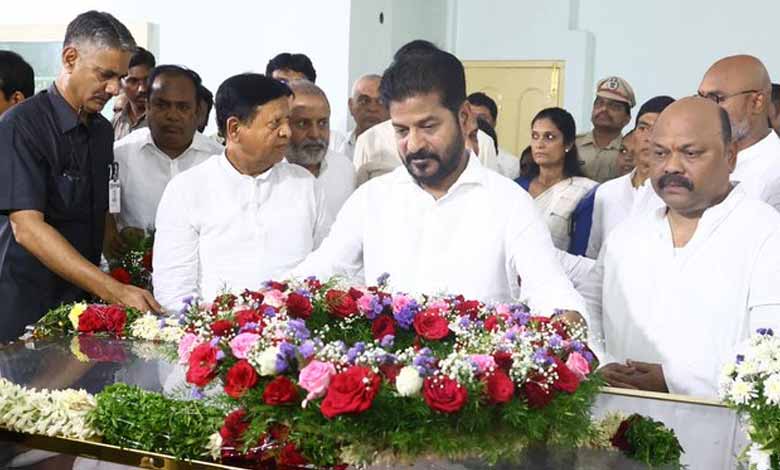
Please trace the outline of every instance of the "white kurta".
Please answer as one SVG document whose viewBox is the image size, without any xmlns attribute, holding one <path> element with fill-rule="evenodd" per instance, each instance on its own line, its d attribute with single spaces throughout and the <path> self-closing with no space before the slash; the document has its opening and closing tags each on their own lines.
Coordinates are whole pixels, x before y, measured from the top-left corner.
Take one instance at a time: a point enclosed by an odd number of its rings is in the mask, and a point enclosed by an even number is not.
<svg viewBox="0 0 780 470">
<path fill-rule="evenodd" d="M 116 217 L 119 229 L 130 227 L 145 229 L 153 227 L 159 201 L 168 182 L 176 175 L 205 161 L 211 156 L 223 152 L 223 146 L 196 131 L 191 146 L 175 159 L 170 158 L 155 145 L 149 127 L 134 131 L 114 144 L 114 152 L 115 160 L 118 164 L 121 187 L 121 211 Z"/>
<path fill-rule="evenodd" d="M 723 365 L 732 359 L 738 343 L 759 327 L 777 328 L 780 322 L 780 214 L 764 203 L 750 198 L 737 186 L 723 202 L 705 211 L 692 238 L 684 248 L 674 249 L 665 207 L 650 214 L 637 214 L 620 224 L 608 238 L 584 290 L 588 303 L 591 346 L 602 358 L 602 364 L 635 360 L 662 364 L 669 392 L 716 398 L 718 378 Z"/>
<path fill-rule="evenodd" d="M 780 139 L 775 132 L 770 130 L 769 134 L 763 139 L 738 153 L 736 166 L 731 176 L 731 181 L 739 181 L 746 192 L 749 196 L 759 199 L 780 210 Z"/>
<path fill-rule="evenodd" d="M 394 129 L 391 120 L 387 120 L 372 127 L 364 132 L 357 138 L 353 159 L 353 163 L 357 171 L 357 184 L 360 185 L 372 178 L 388 173 L 402 165 L 401 157 L 399 153 Z M 498 171 L 498 162 L 493 140 L 490 136 L 479 130 L 477 134 L 479 149 L 479 159 L 485 168 Z"/>
<path fill-rule="evenodd" d="M 325 278 L 334 274 L 351 275 L 364 266 L 366 280 L 372 282 L 383 273 L 390 273 L 390 285 L 395 289 L 419 293 L 455 293 L 482 300 L 508 301 L 519 298 L 529 299 L 532 307 L 544 314 L 551 314 L 556 307 L 581 311 L 584 302 L 564 274 L 555 254 L 549 234 L 527 193 L 511 180 L 484 168 L 472 153 L 466 169 L 444 197 L 437 200 L 417 185 L 403 166 L 390 174 L 374 179 L 357 189 L 344 206 L 323 245 L 292 272 L 298 277 L 314 275 Z M 522 291 L 517 284 L 518 274 L 522 279 Z"/>
<path fill-rule="evenodd" d="M 328 151 L 322 163 L 319 175 L 316 179 L 316 184 L 323 192 L 327 209 L 330 215 L 334 217 L 339 211 L 347 199 L 354 191 L 356 186 L 355 173 L 354 167 L 351 163 L 344 155 L 336 153 L 332 151 Z"/>
<path fill-rule="evenodd" d="M 355 131 L 350 132 L 348 136 L 346 136 L 331 130 L 331 136 L 329 150 L 341 155 L 347 157 L 350 162 L 352 162 L 354 153 L 356 140 Z"/>
<path fill-rule="evenodd" d="M 164 193 L 158 209 L 153 263 L 154 267 L 153 282 L 156 299 L 168 310 L 179 310 L 182 299 L 196 294 L 210 302 L 224 287 L 234 291 L 260 287 L 262 282 L 279 277 L 299 263 L 318 245 L 327 232 L 331 220 L 324 203 L 324 196 L 315 184 L 315 178 L 304 168 L 282 161 L 264 173 L 255 177 L 240 174 L 222 153 L 179 175 L 170 182 Z"/>
<path fill-rule="evenodd" d="M 508 152 L 501 148 L 500 148 L 497 156 L 498 172 L 503 175 L 513 180 L 520 176 L 520 158 Z"/>
<path fill-rule="evenodd" d="M 663 202 L 653 189 L 649 178 L 638 188 L 634 188 L 631 179 L 634 174 L 634 170 L 628 174 L 601 184 L 595 191 L 591 228 L 586 256 L 593 259 L 597 258 L 600 250 L 607 237 L 618 224 L 635 212 L 640 211 L 648 212 L 664 206 Z"/>
</svg>

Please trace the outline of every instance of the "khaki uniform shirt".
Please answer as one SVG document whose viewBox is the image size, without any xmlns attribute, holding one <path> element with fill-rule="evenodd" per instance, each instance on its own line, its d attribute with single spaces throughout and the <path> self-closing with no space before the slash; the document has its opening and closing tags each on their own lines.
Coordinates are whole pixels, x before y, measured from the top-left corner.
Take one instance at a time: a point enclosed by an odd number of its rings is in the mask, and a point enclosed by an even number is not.
<svg viewBox="0 0 780 470">
<path fill-rule="evenodd" d="M 145 114 L 134 124 L 130 120 L 128 109 L 130 105 L 128 103 L 122 110 L 114 114 L 112 120 L 112 124 L 114 131 L 114 140 L 117 141 L 125 137 L 133 131 L 137 129 L 148 127 L 148 126 Z"/>
<path fill-rule="evenodd" d="M 604 148 L 599 148 L 594 141 L 593 132 L 591 132 L 577 136 L 576 143 L 583 172 L 589 178 L 600 183 L 618 177 L 617 161 L 622 143 L 622 134 L 611 142 Z"/>
</svg>

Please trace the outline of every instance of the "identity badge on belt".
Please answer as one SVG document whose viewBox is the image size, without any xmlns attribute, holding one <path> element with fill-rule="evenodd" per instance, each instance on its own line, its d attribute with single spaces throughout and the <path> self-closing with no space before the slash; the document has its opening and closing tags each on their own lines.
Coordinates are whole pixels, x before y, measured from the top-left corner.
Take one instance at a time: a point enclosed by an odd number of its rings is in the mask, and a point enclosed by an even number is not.
<svg viewBox="0 0 780 470">
<path fill-rule="evenodd" d="M 121 209 L 121 185 L 119 179 L 119 166 L 117 162 L 112 162 L 109 166 L 109 213 L 114 214 L 120 213 Z"/>
</svg>

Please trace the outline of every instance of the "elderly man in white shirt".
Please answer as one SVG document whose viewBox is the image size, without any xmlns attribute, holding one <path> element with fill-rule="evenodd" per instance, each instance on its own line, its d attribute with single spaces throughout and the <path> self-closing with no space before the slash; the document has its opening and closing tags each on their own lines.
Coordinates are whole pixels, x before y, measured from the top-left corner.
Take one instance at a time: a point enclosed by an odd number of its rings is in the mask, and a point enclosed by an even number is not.
<svg viewBox="0 0 780 470">
<path fill-rule="evenodd" d="M 603 376 L 611 385 L 716 398 L 719 372 L 743 339 L 760 327 L 778 327 L 780 315 L 780 215 L 764 202 L 747 197 L 741 183 L 730 183 L 729 174 L 735 166 L 736 148 L 731 141 L 729 121 L 725 112 L 713 103 L 697 97 L 682 99 L 669 106 L 658 119 L 653 130 L 652 185 L 667 205 L 651 214 L 637 214 L 613 230 L 603 249 L 585 291 L 589 304 L 591 347 L 601 356 Z"/>
<path fill-rule="evenodd" d="M 738 151 L 736 167 L 731 176 L 731 180 L 741 182 L 743 188 L 750 197 L 757 198 L 780 210 L 780 138 L 771 129 L 768 122 L 771 103 L 771 82 L 767 71 L 763 63 L 755 57 L 747 55 L 737 55 L 721 59 L 710 67 L 703 78 L 698 90 L 699 95 L 720 104 L 728 113 Z"/>
<path fill-rule="evenodd" d="M 357 138 L 364 132 L 375 125 L 385 121 L 389 118 L 387 109 L 382 102 L 379 93 L 379 87 L 382 76 L 377 74 L 367 74 L 358 78 L 353 84 L 351 96 L 348 101 L 348 108 L 355 122 L 355 129 L 349 134 L 348 138 L 336 144 L 335 151 L 348 157 L 351 162 L 353 160 Z"/>
<path fill-rule="evenodd" d="M 118 165 L 121 188 L 121 212 L 115 216 L 118 229 L 146 230 L 153 228 L 158 205 L 167 184 L 176 175 L 223 151 L 223 146 L 197 132 L 198 101 L 197 96 L 198 80 L 190 71 L 174 65 L 162 65 L 154 69 L 149 79 L 150 83 L 146 116 L 148 127 L 137 130 L 114 144 L 115 161 Z"/>
<path fill-rule="evenodd" d="M 287 85 L 262 75 L 248 73 L 231 77 L 221 84 L 216 96 L 216 113 L 221 134 L 226 137 L 226 151 L 175 177 L 165 190 L 157 212 L 153 283 L 155 295 L 168 311 L 179 309 L 187 297 L 196 295 L 209 300 L 226 288 L 234 291 L 259 287 L 263 282 L 280 276 L 302 261 L 320 242 L 326 233 L 330 222 L 323 196 L 311 174 L 299 166 L 283 161 L 290 135 L 289 118 L 289 97 L 293 94 Z"/>
<path fill-rule="evenodd" d="M 315 84 L 305 80 L 296 80 L 288 83 L 294 94 L 290 117 L 291 132 L 290 143 L 286 155 L 288 161 L 306 168 L 316 179 L 316 183 L 323 191 L 329 213 L 335 216 L 355 188 L 355 170 L 351 163 L 345 156 L 334 152 L 328 148 L 330 136 L 330 105 L 325 93 Z"/>
<path fill-rule="evenodd" d="M 344 206 L 324 244 L 292 272 L 295 276 L 350 274 L 364 267 L 366 280 L 372 280 L 385 272 L 389 273 L 391 287 L 410 292 L 449 292 L 483 300 L 508 301 L 523 297 L 538 313 L 550 315 L 560 308 L 570 321 L 577 319 L 585 304 L 557 263 L 550 237 L 529 196 L 512 181 L 484 167 L 464 143 L 470 117 L 465 92 L 465 76 L 462 64 L 452 54 L 437 49 L 416 55 L 399 58 L 385 72 L 381 86 L 383 99 L 388 104 L 397 144 L 404 166 L 359 187 Z"/>
<path fill-rule="evenodd" d="M 635 129 L 624 136 L 623 144 L 634 157 L 635 167 L 630 173 L 604 183 L 597 187 L 593 193 L 593 207 L 592 222 L 585 256 L 593 259 L 597 258 L 602 245 L 611 231 L 620 223 L 636 211 L 648 211 L 664 206 L 663 201 L 658 197 L 648 179 L 650 170 L 650 137 L 653 125 L 659 115 L 674 99 L 668 96 L 657 96 L 650 99 L 642 105 L 636 117 Z"/>
</svg>

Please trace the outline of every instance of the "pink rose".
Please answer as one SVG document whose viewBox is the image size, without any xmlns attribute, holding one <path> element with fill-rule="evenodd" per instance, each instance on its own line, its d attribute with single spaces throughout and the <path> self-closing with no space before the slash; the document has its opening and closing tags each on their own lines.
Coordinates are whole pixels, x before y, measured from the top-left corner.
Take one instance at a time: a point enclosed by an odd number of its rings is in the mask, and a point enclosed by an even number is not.
<svg viewBox="0 0 780 470">
<path fill-rule="evenodd" d="M 426 308 L 428 310 L 437 310 L 441 313 L 445 312 L 450 310 L 450 305 L 446 301 L 442 299 L 438 299 L 429 304 Z"/>
<path fill-rule="evenodd" d="M 488 372 L 491 368 L 496 369 L 497 367 L 494 358 L 490 355 L 477 354 L 475 355 L 471 355 L 471 359 L 477 366 L 479 374 L 484 374 Z"/>
<path fill-rule="evenodd" d="M 335 367 L 330 363 L 313 360 L 299 372 L 299 386 L 308 392 L 306 400 L 312 400 L 324 396 L 332 378 L 336 373 Z"/>
<path fill-rule="evenodd" d="M 178 350 L 179 362 L 182 364 L 188 364 L 191 353 L 196 346 L 198 345 L 200 338 L 196 335 L 192 333 L 186 333 L 180 341 L 178 346 Z"/>
<path fill-rule="evenodd" d="M 247 354 L 260 338 L 258 334 L 247 332 L 238 335 L 230 341 L 229 345 L 230 345 L 233 355 L 239 359 L 247 359 Z"/>
<path fill-rule="evenodd" d="M 580 380 L 584 379 L 590 371 L 590 367 L 588 362 L 581 354 L 577 352 L 572 352 L 569 356 L 565 364 Z"/>
<path fill-rule="evenodd" d="M 363 315 L 367 314 L 373 311 L 371 304 L 374 297 L 371 295 L 364 295 L 357 300 L 357 304 L 358 308 Z"/>
<path fill-rule="evenodd" d="M 286 304 L 287 296 L 278 289 L 272 289 L 264 293 L 264 303 L 275 308 L 279 309 Z"/>
<path fill-rule="evenodd" d="M 392 296 L 392 301 L 393 313 L 397 313 L 404 309 L 411 301 L 412 299 L 407 296 L 403 294 L 397 294 Z"/>
<path fill-rule="evenodd" d="M 495 307 L 495 311 L 497 315 L 507 317 L 509 316 L 511 312 L 508 305 L 506 304 L 497 304 Z"/>
</svg>

